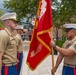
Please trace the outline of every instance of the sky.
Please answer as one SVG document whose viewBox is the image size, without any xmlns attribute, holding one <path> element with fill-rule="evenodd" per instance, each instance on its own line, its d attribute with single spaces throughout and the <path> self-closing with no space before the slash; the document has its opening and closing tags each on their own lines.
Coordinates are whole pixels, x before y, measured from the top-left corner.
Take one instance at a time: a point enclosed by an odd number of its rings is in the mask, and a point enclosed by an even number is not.
<svg viewBox="0 0 76 75">
<path fill-rule="evenodd" d="M 1 9 L 5 8 L 3 6 L 3 0 L 0 0 L 0 9 Z"/>
<path fill-rule="evenodd" d="M 9 9 L 8 11 L 5 7 L 4 9 L 3 2 L 5 0 L 0 0 L 0 9 L 4 10 L 5 12 L 9 12 Z"/>
</svg>

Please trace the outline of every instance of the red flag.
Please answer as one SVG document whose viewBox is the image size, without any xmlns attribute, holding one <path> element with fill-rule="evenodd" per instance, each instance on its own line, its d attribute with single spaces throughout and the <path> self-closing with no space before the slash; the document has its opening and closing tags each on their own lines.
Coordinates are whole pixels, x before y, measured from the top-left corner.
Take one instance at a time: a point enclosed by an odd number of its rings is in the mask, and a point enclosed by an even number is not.
<svg viewBox="0 0 76 75">
<path fill-rule="evenodd" d="M 37 14 L 36 18 L 35 25 L 33 32 L 31 41 L 30 45 L 30 49 L 28 54 L 27 61 L 26 61 L 31 70 L 33 70 L 47 57 L 51 52 L 50 45 L 50 41 L 51 39 L 49 35 L 49 31 L 51 30 L 52 26 L 52 15 L 51 4 L 50 0 L 40 0 L 39 3 Z"/>
</svg>

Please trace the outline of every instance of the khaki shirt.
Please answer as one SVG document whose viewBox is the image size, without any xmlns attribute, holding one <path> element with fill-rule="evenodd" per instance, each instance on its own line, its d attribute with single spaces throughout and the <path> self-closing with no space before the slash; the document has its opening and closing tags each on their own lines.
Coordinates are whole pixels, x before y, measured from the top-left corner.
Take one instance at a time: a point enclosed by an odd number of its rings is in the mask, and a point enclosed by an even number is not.
<svg viewBox="0 0 76 75">
<path fill-rule="evenodd" d="M 15 37 L 17 44 L 18 49 L 17 47 L 17 49 L 19 53 L 23 53 L 23 41 L 20 35 L 18 33 Z"/>
<path fill-rule="evenodd" d="M 16 41 L 9 30 L 6 28 L 4 30 L 0 31 L 0 53 L 3 53 L 2 59 L 2 63 L 6 65 L 10 63 L 14 63 L 12 62 L 17 63 L 18 62 L 17 57 L 17 48 Z"/>
<path fill-rule="evenodd" d="M 63 48 L 67 48 L 66 49 L 68 48 L 75 52 L 75 54 L 71 56 L 65 57 L 64 58 L 64 63 L 71 64 L 72 65 L 76 65 L 76 37 L 70 41 L 68 40 L 63 44 Z"/>
</svg>

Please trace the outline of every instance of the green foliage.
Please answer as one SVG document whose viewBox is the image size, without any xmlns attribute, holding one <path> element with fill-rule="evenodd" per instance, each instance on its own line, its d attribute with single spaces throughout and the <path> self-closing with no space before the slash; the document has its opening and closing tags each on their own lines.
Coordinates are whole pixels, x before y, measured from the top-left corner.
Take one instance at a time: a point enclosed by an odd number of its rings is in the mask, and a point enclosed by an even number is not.
<svg viewBox="0 0 76 75">
<path fill-rule="evenodd" d="M 72 21 L 74 20 L 70 18 L 75 18 L 76 16 L 76 12 L 75 14 L 76 10 L 76 3 L 75 5 L 76 0 L 62 0 L 60 10 L 60 17 L 61 21 L 65 22 L 64 23 L 68 22 L 69 23 L 74 23 L 72 22 L 76 23 L 76 21 Z M 63 15 L 64 15 L 64 16 L 63 17 Z"/>
<path fill-rule="evenodd" d="M 76 0 L 52 0 L 52 7 L 53 13 L 52 11 L 53 15 L 53 25 L 56 27 L 58 27 L 64 24 L 65 23 L 76 23 Z M 27 14 L 31 14 L 31 16 L 36 15 L 38 5 L 38 1 L 40 0 L 11 0 L 7 1 L 5 0 L 4 3 L 4 7 L 6 7 L 6 8 L 11 10 L 12 11 L 16 12 L 18 14 L 18 18 L 19 20 L 25 17 L 28 17 Z"/>
<path fill-rule="evenodd" d="M 4 27 L 2 21 L 0 19 L 0 27 L 3 28 Z M 5 12 L 2 10 L 0 10 L 0 16 L 2 16 Z"/>
<path fill-rule="evenodd" d="M 7 1 L 4 1 L 4 7 L 7 7 L 5 8 L 10 9 L 10 11 L 16 12 L 18 15 L 18 19 L 21 19 L 26 17 L 28 15 L 26 14 L 31 14 L 32 16 L 36 14 L 38 3 L 38 1 L 36 0 L 32 1 L 34 0 L 11 0 Z"/>
<path fill-rule="evenodd" d="M 3 28 L 4 26 L 2 21 L 0 21 L 0 27 Z"/>
<path fill-rule="evenodd" d="M 59 45 L 57 46 L 62 47 L 63 43 L 67 40 L 66 39 L 64 36 L 62 40 L 58 40 L 56 41 L 56 45 Z"/>
<path fill-rule="evenodd" d="M 1 16 L 5 13 L 4 10 L 0 10 L 0 16 Z"/>
<path fill-rule="evenodd" d="M 53 9 L 53 23 L 55 27 L 57 27 L 64 24 L 65 23 L 76 23 L 76 3 L 75 5 L 76 1 L 76 0 L 53 0 L 52 4 L 54 8 Z"/>
</svg>

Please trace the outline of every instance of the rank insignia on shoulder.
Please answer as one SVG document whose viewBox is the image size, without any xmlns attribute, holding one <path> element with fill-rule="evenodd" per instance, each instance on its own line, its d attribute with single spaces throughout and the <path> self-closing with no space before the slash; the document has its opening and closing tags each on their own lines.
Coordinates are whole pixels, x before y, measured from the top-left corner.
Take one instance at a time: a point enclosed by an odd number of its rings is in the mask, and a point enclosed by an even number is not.
<svg viewBox="0 0 76 75">
<path fill-rule="evenodd" d="M 76 48 L 76 43 L 74 46 L 75 50 Z"/>
</svg>

